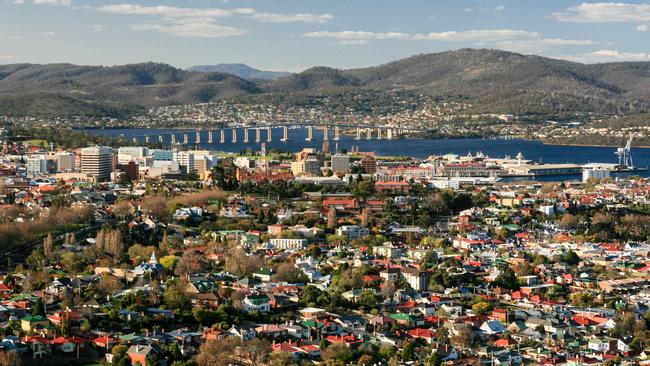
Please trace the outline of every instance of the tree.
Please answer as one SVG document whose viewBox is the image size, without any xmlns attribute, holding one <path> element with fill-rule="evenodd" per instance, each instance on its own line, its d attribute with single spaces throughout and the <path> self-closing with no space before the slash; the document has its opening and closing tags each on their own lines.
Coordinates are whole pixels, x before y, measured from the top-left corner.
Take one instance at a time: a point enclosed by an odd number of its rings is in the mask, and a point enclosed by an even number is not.
<svg viewBox="0 0 650 366">
<path fill-rule="evenodd" d="M 495 285 L 509 289 L 514 290 L 519 289 L 519 284 L 515 272 L 510 268 L 506 268 L 495 278 L 494 283 Z"/>
<path fill-rule="evenodd" d="M 0 351 L 0 366 L 19 366 L 23 363 L 21 358 L 16 351 L 12 351 L 2 350 L 4 351 Z"/>
<path fill-rule="evenodd" d="M 68 252 L 61 255 L 61 259 L 60 262 L 71 272 L 78 272 L 82 271 L 85 267 L 86 263 L 84 257 L 74 252 Z"/>
<path fill-rule="evenodd" d="M 113 359 L 113 363 L 119 363 L 119 362 L 122 358 L 127 357 L 128 347 L 129 346 L 123 345 L 118 345 L 114 347 L 113 347 L 111 351 L 112 354 L 114 358 Z"/>
<path fill-rule="evenodd" d="M 395 293 L 397 289 L 397 287 L 394 280 L 388 280 L 386 281 L 385 281 L 381 289 L 381 293 L 384 298 L 388 299 L 392 298 Z"/>
<path fill-rule="evenodd" d="M 353 355 L 352 351 L 345 344 L 339 343 L 333 343 L 323 350 L 321 352 L 321 356 L 324 361 L 340 361 L 346 363 L 352 361 Z"/>
<path fill-rule="evenodd" d="M 368 227 L 369 223 L 369 215 L 370 215 L 369 211 L 370 211 L 368 207 L 364 207 L 361 213 L 360 222 L 361 220 L 361 226 L 366 227 Z"/>
<path fill-rule="evenodd" d="M 566 254 L 563 259 L 564 262 L 570 265 L 575 265 L 579 264 L 581 259 L 580 258 L 573 250 L 569 250 Z"/>
<path fill-rule="evenodd" d="M 268 366 L 296 366 L 298 365 L 295 359 L 291 353 L 285 352 L 279 351 L 281 352 L 275 352 L 271 353 L 269 360 Z"/>
<path fill-rule="evenodd" d="M 127 253 L 131 262 L 135 265 L 148 261 L 152 254 L 157 249 L 153 246 L 144 246 L 139 244 L 135 244 L 128 248 Z"/>
<path fill-rule="evenodd" d="M 80 331 L 84 333 L 88 333 L 92 330 L 92 326 L 88 319 L 84 319 L 84 320 L 81 326 L 80 327 Z"/>
<path fill-rule="evenodd" d="M 119 290 L 123 288 L 122 284 L 118 278 L 107 273 L 105 273 L 102 277 L 98 287 L 104 296 L 110 295 L 111 296 L 115 294 Z"/>
<path fill-rule="evenodd" d="M 308 282 L 307 276 L 300 270 L 293 265 L 293 263 L 287 262 L 281 264 L 277 267 L 273 276 L 273 280 L 280 282 L 297 283 L 301 283 Z"/>
<path fill-rule="evenodd" d="M 190 306 L 190 301 L 184 290 L 184 287 L 181 281 L 175 280 L 169 282 L 167 287 L 165 291 L 163 299 L 168 308 L 175 310 L 183 310 Z"/>
<path fill-rule="evenodd" d="M 572 294 L 570 298 L 571 300 L 571 304 L 575 306 L 584 307 L 588 307 L 593 306 L 594 302 L 594 294 L 591 292 L 577 292 L 573 294 Z"/>
<path fill-rule="evenodd" d="M 202 255 L 198 251 L 190 249 L 184 252 L 174 271 L 175 274 L 182 277 L 192 273 L 196 273 L 202 271 L 203 267 L 203 260 Z"/>
<path fill-rule="evenodd" d="M 559 226 L 564 229 L 574 229 L 578 228 L 579 224 L 579 221 L 577 217 L 571 214 L 568 213 L 563 215 L 563 216 L 559 221 Z"/>
<path fill-rule="evenodd" d="M 255 255 L 247 255 L 243 248 L 235 245 L 232 245 L 227 252 L 225 264 L 225 268 L 227 272 L 233 273 L 241 277 L 247 276 L 251 274 L 256 270 L 264 266 L 264 259 Z"/>
<path fill-rule="evenodd" d="M 456 335 L 451 337 L 451 344 L 460 348 L 470 348 L 473 342 L 474 338 L 472 331 L 469 327 L 465 325 L 460 325 L 456 331 Z"/>
<path fill-rule="evenodd" d="M 491 312 L 492 310 L 492 305 L 487 302 L 482 301 L 473 305 L 472 308 L 475 314 L 480 315 L 485 315 Z"/>
<path fill-rule="evenodd" d="M 163 348 L 163 354 L 167 361 L 171 363 L 182 360 L 183 356 L 181 351 L 177 343 L 173 343 L 175 344 L 168 345 Z"/>
<path fill-rule="evenodd" d="M 37 298 L 34 305 L 32 309 L 32 315 L 35 316 L 45 316 L 46 314 L 45 305 L 42 299 L 40 298 L 41 297 Z"/>
<path fill-rule="evenodd" d="M 364 201 L 368 198 L 373 195 L 375 191 L 375 187 L 374 183 L 370 180 L 360 180 L 362 181 L 357 181 L 352 185 L 351 190 L 353 195 L 359 199 Z"/>
<path fill-rule="evenodd" d="M 52 257 L 54 250 L 54 241 L 51 232 L 49 232 L 43 244 L 43 250 L 45 257 L 50 258 Z"/>
<path fill-rule="evenodd" d="M 361 356 L 360 356 L 357 362 L 359 366 L 371 366 L 375 364 L 375 360 L 373 356 L 369 354 L 365 354 Z"/>
<path fill-rule="evenodd" d="M 173 255 L 169 255 L 163 257 L 159 259 L 159 263 L 163 266 L 163 268 L 167 271 L 173 272 L 175 269 L 180 259 L 179 257 Z"/>
<path fill-rule="evenodd" d="M 337 220 L 337 215 L 336 208 L 333 206 L 329 208 L 329 209 L 327 217 L 327 225 L 328 229 L 332 230 L 336 228 Z"/>
</svg>

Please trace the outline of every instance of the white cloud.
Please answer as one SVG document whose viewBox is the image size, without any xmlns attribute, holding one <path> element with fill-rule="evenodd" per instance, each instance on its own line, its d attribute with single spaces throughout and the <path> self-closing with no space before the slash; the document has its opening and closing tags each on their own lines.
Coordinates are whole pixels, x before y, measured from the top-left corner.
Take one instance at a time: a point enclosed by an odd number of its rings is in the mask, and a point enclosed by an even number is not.
<svg viewBox="0 0 650 366">
<path fill-rule="evenodd" d="M 304 33 L 302 37 L 313 38 L 326 38 L 335 40 L 337 44 L 349 45 L 354 44 L 365 44 L 371 41 L 388 40 L 431 41 L 445 42 L 468 43 L 482 47 L 489 46 L 521 52 L 536 52 L 555 47 L 578 46 L 586 46 L 595 45 L 596 42 L 589 40 L 579 40 L 555 38 L 544 38 L 540 33 L 521 30 L 505 29 L 496 29 L 494 30 L 479 30 L 453 31 L 411 34 L 399 32 L 340 31 L 321 31 Z"/>
<path fill-rule="evenodd" d="M 239 36 L 246 34 L 247 30 L 219 24 L 218 19 L 230 17 L 243 17 L 261 22 L 287 23 L 291 22 L 324 23 L 334 18 L 330 13 L 320 15 L 308 13 L 288 14 L 266 13 L 259 13 L 253 8 L 234 8 L 230 9 L 214 8 L 190 8 L 161 5 L 155 6 L 144 6 L 136 4 L 125 3 L 121 4 L 105 5 L 96 9 L 101 12 L 115 14 L 135 16 L 146 16 L 156 18 L 158 20 L 139 24 L 131 25 L 129 29 L 139 31 L 154 31 L 184 37 L 213 38 Z"/>
<path fill-rule="evenodd" d="M 25 3 L 25 0 L 14 0 L 13 3 L 16 4 L 21 5 Z"/>
<path fill-rule="evenodd" d="M 446 41 L 449 42 L 493 42 L 518 39 L 533 39 L 539 37 L 539 33 L 519 30 L 505 29 L 497 29 L 495 30 L 477 30 L 457 31 L 435 32 L 424 34 L 415 34 L 411 39 L 418 40 Z"/>
<path fill-rule="evenodd" d="M 92 25 L 88 25 L 88 29 L 89 29 L 94 32 L 99 32 L 103 30 L 104 30 L 104 26 L 100 24 L 90 24 Z"/>
<path fill-rule="evenodd" d="M 569 56 L 566 57 L 566 59 L 577 62 L 588 63 L 616 62 L 629 61 L 650 61 L 650 53 L 640 53 L 624 52 L 616 50 L 609 50 L 605 49 L 589 53 Z"/>
<path fill-rule="evenodd" d="M 47 32 L 42 32 L 41 34 L 42 36 L 51 37 L 55 35 L 55 32 L 49 31 L 45 31 Z"/>
<path fill-rule="evenodd" d="M 98 8 L 99 12 L 128 15 L 136 15 L 159 16 L 167 18 L 179 18 L 196 17 L 209 18 L 228 17 L 239 14 L 253 14 L 256 10 L 248 8 L 221 9 L 219 8 L 185 8 L 161 5 L 157 6 L 143 6 L 135 4 L 116 4 L 114 5 L 105 5 Z"/>
<path fill-rule="evenodd" d="M 0 55 L 0 61 L 5 61 L 13 59 L 15 57 L 12 55 Z"/>
<path fill-rule="evenodd" d="M 535 53 L 556 47 L 579 46 L 588 46 L 595 45 L 596 42 L 588 40 L 557 39 L 552 39 L 540 38 L 541 39 L 518 40 L 514 40 L 495 42 L 494 45 L 500 49 L 523 53 Z"/>
<path fill-rule="evenodd" d="M 267 22 L 284 23 L 293 22 L 316 23 L 325 23 L 335 18 L 330 14 L 320 14 L 322 15 L 307 13 L 288 14 L 266 13 L 255 13 L 251 15 L 251 18 L 261 22 Z"/>
<path fill-rule="evenodd" d="M 648 25 L 638 25 L 636 28 L 637 31 L 640 32 L 647 32 L 649 29 Z"/>
<path fill-rule="evenodd" d="M 247 31 L 242 29 L 221 25 L 211 22 L 200 22 L 190 21 L 192 22 L 169 24 L 145 24 L 131 25 L 129 29 L 137 31 L 155 31 L 169 34 L 180 37 L 199 38 L 220 38 L 245 35 Z"/>
<path fill-rule="evenodd" d="M 505 10 L 505 6 L 504 5 L 500 5 L 498 6 L 497 6 L 493 9 L 497 11 L 501 11 Z"/>
<path fill-rule="evenodd" d="M 399 39 L 408 39 L 412 37 L 409 34 L 397 32 L 378 32 L 356 31 L 341 31 L 337 32 L 323 31 L 313 32 L 304 33 L 302 37 L 313 38 L 329 38 L 341 41 L 363 41 L 376 40 Z"/>
<path fill-rule="evenodd" d="M 71 4 L 71 0 L 33 0 L 33 4 L 44 5 L 63 6 L 70 6 Z"/>
<path fill-rule="evenodd" d="M 361 39 L 359 40 L 342 40 L 335 42 L 336 44 L 341 45 L 363 45 L 371 43 L 367 40 L 363 40 Z"/>
<path fill-rule="evenodd" d="M 635 23 L 646 22 L 650 21 L 650 4 L 638 4 L 614 2 L 603 2 L 599 3 L 582 3 L 576 6 L 571 7 L 562 12 L 552 13 L 551 18 L 563 22 L 596 23 L 628 22 Z"/>
</svg>

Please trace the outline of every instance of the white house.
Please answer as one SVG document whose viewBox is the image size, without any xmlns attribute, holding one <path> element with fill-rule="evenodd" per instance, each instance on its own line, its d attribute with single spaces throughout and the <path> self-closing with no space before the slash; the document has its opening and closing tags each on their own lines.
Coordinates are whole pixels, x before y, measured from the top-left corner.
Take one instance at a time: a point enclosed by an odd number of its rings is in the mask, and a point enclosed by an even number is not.
<svg viewBox="0 0 650 366">
<path fill-rule="evenodd" d="M 270 300 L 267 295 L 263 294 L 263 295 L 247 295 L 243 302 L 243 307 L 246 312 L 258 311 L 259 312 L 270 312 Z"/>
<path fill-rule="evenodd" d="M 350 240 L 355 240 L 369 235 L 369 229 L 367 228 L 361 227 L 357 225 L 344 225 L 336 229 L 336 235 L 342 236 Z"/>
</svg>

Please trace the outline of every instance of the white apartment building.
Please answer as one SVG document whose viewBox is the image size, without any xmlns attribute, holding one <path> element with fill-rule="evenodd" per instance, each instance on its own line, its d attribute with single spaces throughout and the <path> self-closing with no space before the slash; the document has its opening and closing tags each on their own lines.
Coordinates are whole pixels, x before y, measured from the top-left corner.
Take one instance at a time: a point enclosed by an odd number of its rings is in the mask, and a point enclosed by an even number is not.
<svg viewBox="0 0 650 366">
<path fill-rule="evenodd" d="M 195 157 L 193 152 L 185 151 L 177 151 L 179 152 L 174 152 L 174 156 L 173 160 L 177 162 L 181 167 L 181 171 L 186 174 L 195 171 Z"/>
<path fill-rule="evenodd" d="M 26 162 L 26 170 L 28 175 L 34 177 L 32 176 L 42 175 L 47 173 L 47 161 L 44 155 L 36 155 L 28 158 Z"/>
<path fill-rule="evenodd" d="M 55 154 L 55 158 L 57 165 L 57 171 L 62 172 L 69 172 L 75 170 L 75 157 L 73 153 L 67 152 L 60 152 Z"/>
<path fill-rule="evenodd" d="M 369 235 L 369 229 L 367 228 L 361 227 L 357 225 L 344 225 L 336 229 L 336 235 L 342 236 L 349 240 L 355 240 Z"/>
<path fill-rule="evenodd" d="M 308 239 L 291 239 L 275 238 L 269 240 L 269 244 L 275 249 L 280 250 L 294 250 L 306 248 L 308 243 Z"/>
<path fill-rule="evenodd" d="M 126 147 L 120 147 L 118 150 L 118 164 L 127 164 L 132 161 L 136 161 L 142 160 L 149 155 L 148 148 L 144 147 L 128 146 Z"/>
</svg>

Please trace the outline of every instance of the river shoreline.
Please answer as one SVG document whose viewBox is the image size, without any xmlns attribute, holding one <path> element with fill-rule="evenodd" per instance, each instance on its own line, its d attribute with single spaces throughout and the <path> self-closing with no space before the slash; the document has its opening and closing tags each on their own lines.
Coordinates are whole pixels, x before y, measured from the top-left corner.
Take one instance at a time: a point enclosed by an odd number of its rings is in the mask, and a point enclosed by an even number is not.
<svg viewBox="0 0 650 366">
<path fill-rule="evenodd" d="M 554 146 L 586 147 L 617 148 L 622 146 L 611 144 L 590 144 L 568 143 L 561 143 L 535 139 L 531 139 L 523 137 L 514 137 L 518 139 L 535 142 L 540 142 L 545 145 Z M 481 139 L 486 139 L 493 138 L 497 140 L 503 140 L 502 138 L 491 136 L 454 136 L 430 138 L 413 136 L 407 138 L 414 140 L 458 140 Z M 87 132 L 91 130 L 126 130 L 133 129 L 131 130 L 146 129 L 142 127 L 95 127 L 93 128 L 75 128 L 72 130 L 83 132 Z M 151 129 L 162 130 L 178 130 L 179 132 L 184 131 L 193 131 L 197 130 L 196 128 L 186 127 L 164 128 L 155 127 Z M 634 145 L 633 148 L 646 149 L 650 149 L 650 145 Z M 394 140 L 399 140 L 405 138 L 394 138 Z M 206 130 L 198 129 L 202 131 L 208 131 Z M 236 127 L 240 129 L 244 127 Z M 257 127 L 249 127 L 253 129 Z"/>
</svg>

